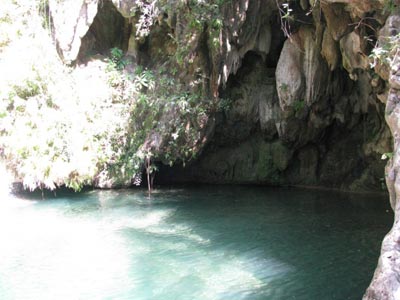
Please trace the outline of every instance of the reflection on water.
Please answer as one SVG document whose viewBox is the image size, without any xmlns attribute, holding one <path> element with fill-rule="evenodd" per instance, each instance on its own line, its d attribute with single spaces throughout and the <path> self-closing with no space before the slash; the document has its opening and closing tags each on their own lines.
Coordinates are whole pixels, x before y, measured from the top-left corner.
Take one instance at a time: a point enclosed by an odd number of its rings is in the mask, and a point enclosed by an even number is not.
<svg viewBox="0 0 400 300">
<path fill-rule="evenodd" d="M 160 190 L 149 200 L 145 191 L 136 190 L 108 191 L 92 191 L 82 195 L 68 194 L 46 200 L 28 200 L 3 196 L 0 200 L 0 299 L 232 299 L 360 299 L 372 275 L 379 253 L 380 242 L 390 226 L 392 217 L 386 196 L 349 195 L 316 191 L 272 189 L 257 187 L 208 187 Z"/>
</svg>

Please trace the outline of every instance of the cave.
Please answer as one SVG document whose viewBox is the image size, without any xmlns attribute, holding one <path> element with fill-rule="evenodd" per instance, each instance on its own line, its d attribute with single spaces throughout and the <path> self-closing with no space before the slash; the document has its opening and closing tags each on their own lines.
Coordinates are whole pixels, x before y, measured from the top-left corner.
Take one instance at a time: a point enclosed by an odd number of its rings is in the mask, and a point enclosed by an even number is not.
<svg viewBox="0 0 400 300">
<path fill-rule="evenodd" d="M 386 162 L 381 159 L 382 154 L 391 151 L 391 140 L 389 131 L 384 119 L 384 105 L 375 97 L 369 83 L 369 74 L 360 70 L 359 81 L 353 81 L 344 69 L 340 68 L 330 73 L 326 83 L 327 88 L 319 100 L 309 106 L 302 99 L 295 102 L 292 110 L 287 115 L 280 111 L 275 75 L 277 62 L 255 51 L 247 51 L 241 62 L 241 66 L 236 73 L 229 76 L 225 88 L 220 88 L 220 95 L 226 106 L 215 115 L 215 129 L 211 139 L 197 160 L 184 167 L 176 166 L 171 168 L 162 166 L 157 181 L 161 183 L 195 182 L 282 185 L 311 186 L 321 186 L 355 191 L 384 190 L 384 167 Z M 278 57 L 282 47 L 274 47 L 280 51 L 270 56 Z M 367 95 L 368 99 L 362 99 Z"/>
<path fill-rule="evenodd" d="M 78 56 L 78 60 L 82 62 L 88 58 L 98 54 L 105 56 L 109 56 L 110 49 L 114 48 L 118 48 L 125 51 L 127 50 L 129 37 L 131 33 L 131 29 L 128 20 L 122 16 L 120 12 L 115 7 L 111 1 L 106 0 L 100 2 L 98 5 L 98 12 L 94 18 L 92 23 L 81 41 L 81 45 Z"/>
</svg>

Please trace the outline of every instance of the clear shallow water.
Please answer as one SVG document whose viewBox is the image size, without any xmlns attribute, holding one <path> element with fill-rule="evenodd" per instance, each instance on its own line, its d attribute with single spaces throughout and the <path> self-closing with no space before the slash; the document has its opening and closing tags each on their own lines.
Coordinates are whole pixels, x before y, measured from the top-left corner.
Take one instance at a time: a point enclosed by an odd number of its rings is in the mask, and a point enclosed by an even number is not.
<svg viewBox="0 0 400 300">
<path fill-rule="evenodd" d="M 138 299 L 186 300 L 191 299 L 249 299 L 253 300 L 278 299 L 360 299 L 371 278 L 377 262 L 381 240 L 391 226 L 392 216 L 387 197 L 340 194 L 328 191 L 270 189 L 259 187 L 202 187 L 158 190 L 149 201 L 144 190 L 94 191 L 83 194 L 61 195 L 57 198 L 45 200 L 0 199 L 0 299 Z"/>
</svg>

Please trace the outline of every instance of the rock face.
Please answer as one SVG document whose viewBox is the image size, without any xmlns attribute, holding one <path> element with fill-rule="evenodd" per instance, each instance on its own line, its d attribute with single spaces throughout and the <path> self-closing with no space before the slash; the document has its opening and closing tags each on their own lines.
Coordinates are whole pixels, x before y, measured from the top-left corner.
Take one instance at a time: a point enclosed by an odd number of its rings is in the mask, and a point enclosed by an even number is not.
<svg viewBox="0 0 400 300">
<path fill-rule="evenodd" d="M 98 9 L 98 0 L 71 0 L 63 1 L 49 0 L 49 8 L 51 13 L 51 17 L 53 21 L 53 30 L 57 48 L 60 55 L 67 64 L 74 62 L 77 58 L 80 50 L 82 38 L 85 36 L 97 13 Z"/>
<path fill-rule="evenodd" d="M 236 74 L 241 65 L 242 60 L 247 52 L 251 50 L 255 50 L 259 53 L 264 56 L 268 55 L 270 51 L 272 35 L 270 22 L 269 21 L 273 12 L 276 7 L 275 1 L 265 0 L 258 0 L 254 1 L 244 0 L 238 0 L 230 3 L 223 7 L 222 13 L 224 18 L 225 27 L 221 34 L 223 54 L 220 58 L 222 68 L 219 68 L 219 73 L 218 84 L 224 85 L 227 81 L 230 74 Z"/>
<path fill-rule="evenodd" d="M 387 101 L 385 116 L 394 139 L 394 149 L 393 156 L 388 163 L 386 167 L 386 181 L 390 195 L 390 202 L 395 214 L 394 224 L 391 230 L 384 239 L 377 268 L 370 286 L 367 290 L 364 296 L 363 300 L 393 300 L 400 299 L 400 280 L 399 276 L 400 272 L 400 201 L 399 197 L 400 193 L 400 179 L 399 175 L 400 167 L 400 150 L 398 137 L 400 133 L 400 126 L 399 122 L 400 114 L 400 63 L 399 50 L 395 50 L 391 54 L 393 61 L 391 65 L 389 85 L 389 94 Z M 396 25 L 400 24 L 400 15 L 394 15 L 389 17 L 381 33 L 394 37 L 400 32 L 400 27 Z"/>
<path fill-rule="evenodd" d="M 391 152 L 392 145 L 389 131 L 384 119 L 384 106 L 381 101 L 385 88 L 384 82 L 370 75 L 367 44 L 363 43 L 365 31 L 348 25 L 356 21 L 362 9 L 370 13 L 371 4 L 359 6 L 344 2 L 324 3 L 312 5 L 303 5 L 304 9 L 293 4 L 293 11 L 304 17 L 312 10 L 314 15 L 302 24 L 294 24 L 289 40 L 285 38 L 282 32 L 273 29 L 281 25 L 273 22 L 277 16 L 276 4 L 266 0 L 261 7 L 258 2 L 234 1 L 223 10 L 227 28 L 221 34 L 223 43 L 219 73 L 220 86 L 219 95 L 224 100 L 222 109 L 216 114 L 216 123 L 213 137 L 199 159 L 184 169 L 178 167 L 171 170 L 164 170 L 165 180 L 210 182 L 217 183 L 241 183 L 319 185 L 355 190 L 379 189 L 382 183 L 385 162 L 381 160 L 382 153 Z M 241 12 L 234 17 L 232 11 Z M 318 21 L 326 17 L 326 23 Z M 260 159 L 268 155 L 270 160 Z M 280 167 L 274 166 L 277 159 Z M 262 7 L 268 7 L 269 11 L 264 11 Z"/>
</svg>

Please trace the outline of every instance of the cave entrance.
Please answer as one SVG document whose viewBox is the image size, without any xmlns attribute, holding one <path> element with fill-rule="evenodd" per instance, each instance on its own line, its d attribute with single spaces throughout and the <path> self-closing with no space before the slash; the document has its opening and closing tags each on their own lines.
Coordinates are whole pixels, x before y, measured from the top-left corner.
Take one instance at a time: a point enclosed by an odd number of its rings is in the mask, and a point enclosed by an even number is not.
<svg viewBox="0 0 400 300">
<path fill-rule="evenodd" d="M 226 103 L 222 109 L 216 113 L 214 135 L 198 159 L 185 169 L 179 167 L 163 168 L 158 181 L 166 183 L 187 181 L 215 183 L 308 186 L 319 186 L 357 191 L 382 190 L 385 161 L 381 160 L 382 153 L 390 152 L 392 142 L 384 118 L 384 106 L 376 99 L 373 88 L 369 84 L 369 73 L 360 71 L 358 81 L 351 80 L 346 71 L 340 68 L 330 73 L 324 88 L 324 94 L 315 103 L 307 104 L 304 99 L 299 98 L 293 105 L 292 110 L 283 111 L 277 94 L 276 79 L 276 62 L 255 51 L 249 51 L 244 57 L 236 74 L 229 76 L 225 89 L 220 88 L 220 96 Z"/>
<path fill-rule="evenodd" d="M 270 59 L 269 56 L 266 57 L 259 53 L 255 51 L 248 51 L 245 55 L 241 62 L 241 65 L 236 74 L 231 74 L 228 78 L 225 89 L 221 87 L 220 91 L 220 95 L 223 99 L 227 95 L 232 88 L 242 82 L 246 81 L 246 79 L 253 76 L 255 72 L 264 77 L 265 78 L 274 78 L 275 76 L 276 62 Z"/>
<path fill-rule="evenodd" d="M 128 47 L 128 43 L 131 27 L 128 20 L 123 17 L 118 11 L 110 0 L 103 0 L 98 5 L 98 12 L 93 21 L 86 35 L 82 39 L 82 43 L 78 58 L 81 61 L 88 57 L 99 54 L 108 56 L 110 49 L 115 47 L 125 51 Z"/>
</svg>

